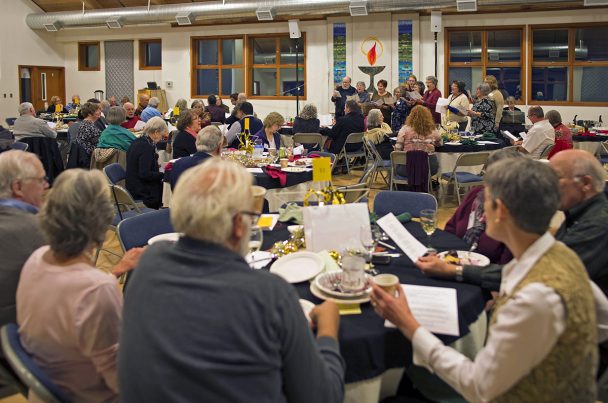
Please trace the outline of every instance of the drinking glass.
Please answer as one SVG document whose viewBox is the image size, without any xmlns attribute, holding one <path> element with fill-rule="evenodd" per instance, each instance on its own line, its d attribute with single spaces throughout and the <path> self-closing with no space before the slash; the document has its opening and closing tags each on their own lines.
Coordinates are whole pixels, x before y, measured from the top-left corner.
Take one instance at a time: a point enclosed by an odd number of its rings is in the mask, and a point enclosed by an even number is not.
<svg viewBox="0 0 608 403">
<path fill-rule="evenodd" d="M 369 230 L 366 226 L 361 226 L 360 231 L 360 240 L 362 245 L 366 250 L 369 263 L 370 270 L 373 270 L 372 256 L 379 239 L 381 238 L 381 231 L 379 227 L 375 225 L 372 225 Z"/>
<path fill-rule="evenodd" d="M 255 261 L 254 256 L 255 252 L 259 251 L 262 245 L 263 241 L 263 232 L 261 228 L 257 226 L 253 226 L 251 230 L 249 242 L 249 250 L 251 254 L 251 259 Z"/>
<path fill-rule="evenodd" d="M 346 292 L 360 291 L 365 285 L 365 275 L 364 270 L 365 264 L 365 260 L 359 256 L 345 255 L 342 259 L 342 266 L 343 272 L 342 277 L 341 288 Z"/>
<path fill-rule="evenodd" d="M 436 210 L 431 209 L 427 209 L 420 212 L 420 220 L 422 228 L 427 235 L 428 239 L 428 250 L 434 250 L 431 246 L 431 235 L 435 232 L 436 228 Z"/>
</svg>

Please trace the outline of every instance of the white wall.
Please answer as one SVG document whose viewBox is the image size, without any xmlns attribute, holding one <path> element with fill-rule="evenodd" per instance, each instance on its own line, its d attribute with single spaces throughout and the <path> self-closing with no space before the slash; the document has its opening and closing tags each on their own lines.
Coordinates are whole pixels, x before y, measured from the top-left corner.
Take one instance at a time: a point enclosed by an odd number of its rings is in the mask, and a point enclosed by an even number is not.
<svg viewBox="0 0 608 403">
<path fill-rule="evenodd" d="M 63 47 L 57 44 L 54 35 L 45 32 L 33 31 L 25 25 L 25 16 L 30 13 L 36 13 L 42 11 L 30 1 L 16 0 L 3 0 L 0 15 L 0 27 L 2 27 L 2 37 L 0 44 L 0 124 L 5 125 L 5 118 L 18 116 L 17 109 L 19 102 L 19 78 L 18 65 L 64 66 L 64 60 Z"/>
</svg>

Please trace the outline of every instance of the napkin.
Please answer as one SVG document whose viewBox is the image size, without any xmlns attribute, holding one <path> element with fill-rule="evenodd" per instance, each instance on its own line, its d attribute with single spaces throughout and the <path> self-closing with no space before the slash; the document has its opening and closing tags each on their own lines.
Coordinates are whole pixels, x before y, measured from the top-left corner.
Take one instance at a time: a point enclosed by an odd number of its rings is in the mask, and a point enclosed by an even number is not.
<svg viewBox="0 0 608 403">
<path fill-rule="evenodd" d="M 287 180 L 287 176 L 285 172 L 281 171 L 281 169 L 279 168 L 274 167 L 270 166 L 266 166 L 265 169 L 266 174 L 272 178 L 278 178 L 282 187 L 286 185 Z"/>
<path fill-rule="evenodd" d="M 340 269 L 338 265 L 334 259 L 332 258 L 327 250 L 323 250 L 317 253 L 321 258 L 324 264 L 324 271 L 333 271 L 340 270 Z"/>
<path fill-rule="evenodd" d="M 339 314 L 342 315 L 347 315 L 360 314 L 362 313 L 360 304 L 352 304 L 338 303 L 337 305 L 339 309 Z"/>
<path fill-rule="evenodd" d="M 497 138 L 495 133 L 489 132 L 485 132 L 487 133 L 483 133 L 481 138 L 478 140 L 496 140 Z"/>
<path fill-rule="evenodd" d="M 397 220 L 403 224 L 412 221 L 412 217 L 410 212 L 405 212 L 396 216 Z M 370 221 L 372 224 L 376 224 L 377 220 L 380 218 L 375 212 L 371 212 L 370 215 Z"/>
<path fill-rule="evenodd" d="M 477 141 L 476 141 L 472 139 L 462 138 L 460 141 L 461 144 L 464 145 L 476 145 L 478 144 Z"/>
<path fill-rule="evenodd" d="M 303 224 L 303 216 L 302 207 L 294 203 L 289 203 L 284 207 L 279 207 L 279 221 L 284 222 L 289 221 L 293 221 L 298 224 Z"/>
</svg>

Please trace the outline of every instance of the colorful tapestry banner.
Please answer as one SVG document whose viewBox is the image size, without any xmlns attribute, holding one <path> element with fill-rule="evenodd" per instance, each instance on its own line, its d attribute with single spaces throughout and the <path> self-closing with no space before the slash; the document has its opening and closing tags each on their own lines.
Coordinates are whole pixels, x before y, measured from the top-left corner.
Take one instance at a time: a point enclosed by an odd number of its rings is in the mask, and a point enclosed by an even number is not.
<svg viewBox="0 0 608 403">
<path fill-rule="evenodd" d="M 398 83 L 403 86 L 406 82 L 409 75 L 412 74 L 412 20 L 399 20 L 398 25 L 398 66 L 399 78 Z"/>
<path fill-rule="evenodd" d="M 333 23 L 333 62 L 334 64 L 333 69 L 334 85 L 340 85 L 344 76 L 346 76 L 346 23 Z"/>
</svg>

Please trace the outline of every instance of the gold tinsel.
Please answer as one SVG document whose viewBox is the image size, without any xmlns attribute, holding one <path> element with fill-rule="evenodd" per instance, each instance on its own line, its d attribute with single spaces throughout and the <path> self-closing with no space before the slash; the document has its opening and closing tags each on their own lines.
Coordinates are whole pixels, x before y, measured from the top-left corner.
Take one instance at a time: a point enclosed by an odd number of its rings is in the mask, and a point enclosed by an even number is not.
<svg viewBox="0 0 608 403">
<path fill-rule="evenodd" d="M 329 204 L 336 205 L 345 204 L 346 202 L 344 198 L 344 195 L 331 185 L 329 185 L 320 190 L 309 189 L 304 198 L 303 205 L 305 206 L 309 206 L 311 197 L 316 196 L 317 201 L 319 205 L 324 205 Z"/>
</svg>

